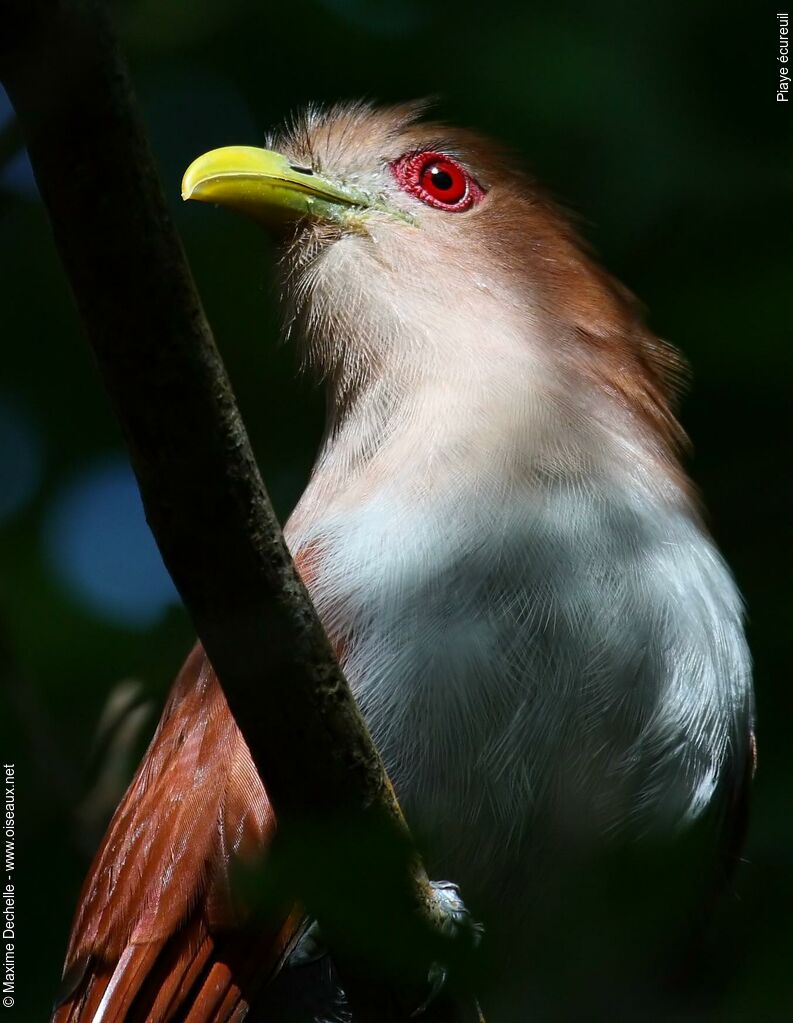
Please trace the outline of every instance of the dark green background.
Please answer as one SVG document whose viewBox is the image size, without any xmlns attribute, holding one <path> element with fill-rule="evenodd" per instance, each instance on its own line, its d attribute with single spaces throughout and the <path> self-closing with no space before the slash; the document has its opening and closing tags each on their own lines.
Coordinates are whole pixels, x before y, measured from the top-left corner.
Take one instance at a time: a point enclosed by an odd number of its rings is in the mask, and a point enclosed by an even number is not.
<svg viewBox="0 0 793 1023">
<path fill-rule="evenodd" d="M 683 350 L 695 375 L 681 414 L 695 446 L 691 469 L 706 498 L 711 526 L 745 593 L 757 680 L 760 758 L 746 864 L 719 921 L 716 946 L 722 958 L 713 1020 L 793 1019 L 793 885 L 790 729 L 793 711 L 789 650 L 791 632 L 789 468 L 790 340 L 790 120 L 787 107 L 775 102 L 777 25 L 773 7 L 702 2 L 481 4 L 346 0 L 277 5 L 236 0 L 142 0 L 119 7 L 119 23 L 173 210 L 278 512 L 287 514 L 305 479 L 321 423 L 321 401 L 306 382 L 296 381 L 293 351 L 278 346 L 270 243 L 250 224 L 208 207 L 181 207 L 180 173 L 198 152 L 228 143 L 258 144 L 266 130 L 303 102 L 365 96 L 386 101 L 436 94 L 440 115 L 503 139 L 584 221 L 584 231 L 606 264 L 647 304 L 652 328 Z M 89 750 L 106 693 L 121 679 L 135 677 L 158 706 L 191 640 L 191 626 L 177 607 L 146 628 L 123 627 L 88 609 L 53 570 L 46 541 L 50 510 L 65 486 L 97 458 L 121 452 L 121 441 L 80 331 L 40 204 L 0 178 L 0 281 L 2 348 L 0 399 L 27 419 L 39 441 L 41 477 L 27 501 L 0 524 L 0 629 L 3 639 L 3 755 L 18 771 L 18 1004 L 8 1018 L 41 1020 L 56 986 L 69 920 L 90 851 L 75 811 L 91 776 Z M 0 159 L 18 160 L 12 123 L 0 131 Z M 0 473 L 15 471 L 8 440 Z"/>
</svg>

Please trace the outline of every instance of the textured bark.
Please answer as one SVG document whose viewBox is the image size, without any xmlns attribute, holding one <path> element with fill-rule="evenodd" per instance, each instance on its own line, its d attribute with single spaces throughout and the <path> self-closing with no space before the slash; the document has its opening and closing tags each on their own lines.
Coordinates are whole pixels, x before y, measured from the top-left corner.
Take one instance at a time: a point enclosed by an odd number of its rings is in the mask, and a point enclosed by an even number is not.
<svg viewBox="0 0 793 1023">
<path fill-rule="evenodd" d="M 310 822 L 330 822 L 347 837 L 343 856 L 320 857 L 321 885 L 307 867 L 297 883 L 311 906 L 313 890 L 325 936 L 340 955 L 349 992 L 360 1019 L 404 1019 L 387 989 L 362 980 L 356 947 L 347 947 L 345 920 L 321 894 L 324 889 L 342 891 L 367 915 L 372 946 L 384 928 L 404 933 L 403 949 L 411 953 L 400 967 L 415 984 L 425 973 L 435 939 L 427 883 L 381 762 L 306 591 L 292 563 L 261 478 L 178 237 L 170 219 L 122 57 L 104 8 L 87 0 L 0 0 L 0 74 L 16 108 L 54 236 L 100 371 L 126 438 L 149 522 L 164 559 L 219 677 L 279 817 L 284 842 Z"/>
</svg>

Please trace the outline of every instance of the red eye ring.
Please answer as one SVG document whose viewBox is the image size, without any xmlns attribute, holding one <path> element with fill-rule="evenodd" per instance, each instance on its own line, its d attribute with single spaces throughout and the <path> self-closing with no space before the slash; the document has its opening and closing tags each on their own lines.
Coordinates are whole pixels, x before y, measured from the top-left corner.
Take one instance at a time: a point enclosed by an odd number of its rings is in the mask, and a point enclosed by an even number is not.
<svg viewBox="0 0 793 1023">
<path fill-rule="evenodd" d="M 401 187 L 429 206 L 447 211 L 459 212 L 468 209 L 484 197 L 484 191 L 466 169 L 450 156 L 432 151 L 405 154 L 391 164 L 391 169 Z"/>
</svg>

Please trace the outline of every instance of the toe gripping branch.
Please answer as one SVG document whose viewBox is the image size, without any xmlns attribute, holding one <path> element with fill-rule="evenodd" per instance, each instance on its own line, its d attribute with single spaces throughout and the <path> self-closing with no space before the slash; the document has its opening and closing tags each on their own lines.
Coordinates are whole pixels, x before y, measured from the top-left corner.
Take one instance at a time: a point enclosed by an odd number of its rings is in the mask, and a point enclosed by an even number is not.
<svg viewBox="0 0 793 1023">
<path fill-rule="evenodd" d="M 466 906 L 461 896 L 457 885 L 449 881 L 439 881 L 430 883 L 438 905 L 441 921 L 441 930 L 443 934 L 457 941 L 468 942 L 471 949 L 476 949 L 480 945 L 484 931 L 482 924 L 475 920 Z M 425 998 L 410 1014 L 412 1018 L 419 1018 L 445 994 L 449 975 L 448 967 L 439 961 L 431 965 L 428 975 L 429 989 Z M 466 1018 L 472 1021 L 482 1018 L 476 1008 L 476 1014 Z M 457 1013 L 452 1013 L 450 1020 L 464 1022 Z"/>
<path fill-rule="evenodd" d="M 420 1002 L 415 1008 L 416 991 L 404 992 L 406 1015 L 419 1020 L 432 1008 L 434 1018 L 450 1023 L 481 1023 L 482 1017 L 477 1004 L 473 999 L 463 1007 L 448 989 L 449 967 L 441 962 L 434 962 L 428 971 L 427 988 Z M 456 884 L 446 881 L 430 882 L 437 905 L 441 933 L 448 938 L 467 945 L 473 951 L 480 945 L 483 934 L 483 926 L 474 920 L 462 899 Z M 323 1009 L 326 1015 L 330 1006 L 338 1013 L 347 1003 L 317 922 L 313 921 L 308 927 L 289 958 L 288 969 L 325 965 L 324 975 L 331 983 L 332 990 L 324 992 Z"/>
</svg>

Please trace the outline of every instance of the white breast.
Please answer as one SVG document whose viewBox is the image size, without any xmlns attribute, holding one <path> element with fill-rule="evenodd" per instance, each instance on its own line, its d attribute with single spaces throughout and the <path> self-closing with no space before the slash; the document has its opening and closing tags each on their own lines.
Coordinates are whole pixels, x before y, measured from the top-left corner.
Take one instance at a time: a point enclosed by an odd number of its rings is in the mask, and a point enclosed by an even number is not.
<svg viewBox="0 0 793 1023">
<path fill-rule="evenodd" d="M 364 502 L 351 503 L 343 492 L 318 505 L 309 489 L 303 507 L 317 509 L 312 517 L 299 508 L 287 536 L 294 553 L 307 546 L 320 553 L 311 590 L 327 629 L 344 646 L 344 666 L 414 829 L 428 834 L 444 869 L 455 875 L 455 864 L 476 861 L 485 874 L 530 845 L 537 834 L 583 838 L 619 831 L 638 834 L 694 818 L 707 806 L 748 704 L 748 663 L 735 587 L 717 552 L 682 508 L 589 485 L 550 480 L 532 490 L 515 488 L 504 501 L 482 490 L 463 499 L 458 490 L 410 501 L 400 483 L 381 480 Z"/>
<path fill-rule="evenodd" d="M 659 468 L 635 424 L 554 360 L 555 345 L 537 341 L 538 326 L 508 294 L 476 293 L 478 317 L 466 305 L 423 294 L 421 312 L 410 316 L 403 288 L 400 307 L 387 316 L 380 303 L 362 301 L 340 353 L 362 352 L 377 341 L 377 372 L 362 378 L 356 363 L 349 368 L 349 380 L 364 380 L 351 407 L 337 395 L 331 397 L 332 421 L 314 475 L 286 530 L 292 552 L 310 551 L 312 595 L 328 631 L 343 651 L 344 666 L 414 830 L 428 834 L 441 870 L 456 879 L 473 869 L 496 875 L 517 857 L 529 865 L 535 839 L 584 840 L 619 831 L 638 834 L 696 817 L 708 803 L 748 705 L 748 659 L 742 636 L 740 601 L 722 561 L 693 518 L 685 498 Z M 335 271 L 346 266 L 344 248 L 332 248 Z"/>
</svg>

